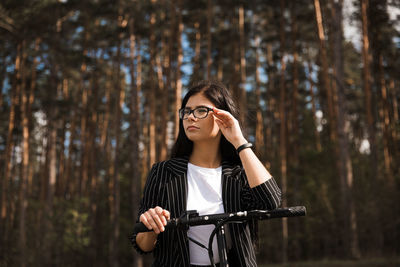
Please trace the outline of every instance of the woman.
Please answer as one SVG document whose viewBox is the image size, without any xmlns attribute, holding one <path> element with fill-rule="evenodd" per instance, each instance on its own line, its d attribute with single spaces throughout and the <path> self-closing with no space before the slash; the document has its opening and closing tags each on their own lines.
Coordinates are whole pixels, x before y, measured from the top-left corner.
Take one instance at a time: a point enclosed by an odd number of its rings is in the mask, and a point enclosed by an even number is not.
<svg viewBox="0 0 400 267">
<path fill-rule="evenodd" d="M 188 231 L 178 230 L 163 231 L 168 219 L 178 217 L 187 210 L 197 210 L 200 215 L 259 209 L 275 209 L 280 205 L 281 193 L 275 181 L 251 149 L 251 145 L 244 137 L 238 122 L 238 113 L 232 97 L 226 87 L 222 83 L 206 81 L 191 88 L 184 98 L 179 113 L 180 119 L 178 137 L 172 151 L 171 159 L 154 165 L 151 170 L 144 189 L 144 193 L 139 210 L 139 221 L 154 231 L 134 235 L 131 240 L 135 248 L 141 253 L 153 251 L 154 255 L 153 266 L 206 266 L 210 264 L 206 250 L 189 240 L 189 237 L 207 246 L 209 236 L 214 227 L 213 225 L 190 227 Z M 228 260 L 231 266 L 257 266 L 251 238 L 250 227 L 246 222 L 241 224 L 228 224 L 227 231 Z M 213 249 L 214 261 L 219 262 L 216 240 L 214 237 Z"/>
</svg>

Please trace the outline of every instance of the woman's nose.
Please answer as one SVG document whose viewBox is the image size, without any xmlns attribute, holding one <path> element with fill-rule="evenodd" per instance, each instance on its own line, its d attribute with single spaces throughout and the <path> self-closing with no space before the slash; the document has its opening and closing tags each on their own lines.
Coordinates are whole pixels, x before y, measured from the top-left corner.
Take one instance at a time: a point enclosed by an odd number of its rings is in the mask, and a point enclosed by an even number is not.
<svg viewBox="0 0 400 267">
<path fill-rule="evenodd" d="M 196 117 L 195 119 L 193 112 L 189 114 L 188 119 L 189 120 L 194 121 L 198 119 Z"/>
</svg>

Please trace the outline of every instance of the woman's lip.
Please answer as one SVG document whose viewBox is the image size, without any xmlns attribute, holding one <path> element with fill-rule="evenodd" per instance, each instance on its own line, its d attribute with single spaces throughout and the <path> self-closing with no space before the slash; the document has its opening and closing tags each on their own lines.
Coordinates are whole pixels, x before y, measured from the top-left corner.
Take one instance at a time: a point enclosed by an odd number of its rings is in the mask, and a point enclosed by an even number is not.
<svg viewBox="0 0 400 267">
<path fill-rule="evenodd" d="M 187 130 L 194 129 L 200 129 L 198 127 L 194 126 L 189 126 L 188 125 Z"/>
</svg>

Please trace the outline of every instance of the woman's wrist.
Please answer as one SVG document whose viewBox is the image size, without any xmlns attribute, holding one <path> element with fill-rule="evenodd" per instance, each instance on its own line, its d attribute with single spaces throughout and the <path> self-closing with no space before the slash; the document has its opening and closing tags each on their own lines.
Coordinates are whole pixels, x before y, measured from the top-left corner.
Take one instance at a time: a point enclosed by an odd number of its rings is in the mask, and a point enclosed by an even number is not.
<svg viewBox="0 0 400 267">
<path fill-rule="evenodd" d="M 234 145 L 235 149 L 237 149 L 242 145 L 248 143 L 248 141 L 243 137 L 244 138 L 239 138 L 233 142 L 233 147 Z"/>
</svg>

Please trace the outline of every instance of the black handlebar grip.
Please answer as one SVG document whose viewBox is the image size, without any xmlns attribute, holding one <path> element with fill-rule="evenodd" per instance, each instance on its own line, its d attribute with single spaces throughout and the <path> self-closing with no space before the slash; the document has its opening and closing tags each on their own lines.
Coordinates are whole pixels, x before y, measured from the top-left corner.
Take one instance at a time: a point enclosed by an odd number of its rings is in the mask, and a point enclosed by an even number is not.
<svg viewBox="0 0 400 267">
<path fill-rule="evenodd" d="M 133 232 L 136 233 L 145 232 L 149 232 L 153 230 L 149 230 L 144 224 L 140 222 L 141 223 L 136 223 L 134 226 Z"/>
<path fill-rule="evenodd" d="M 294 207 L 284 208 L 280 208 L 273 210 L 269 211 L 269 218 L 273 218 L 290 217 L 305 216 L 306 212 L 306 208 L 303 206 L 298 206 Z"/>
<path fill-rule="evenodd" d="M 294 216 L 305 216 L 306 214 L 306 207 L 304 206 L 297 206 L 295 207 L 290 207 L 289 209 L 293 217 Z"/>
</svg>

